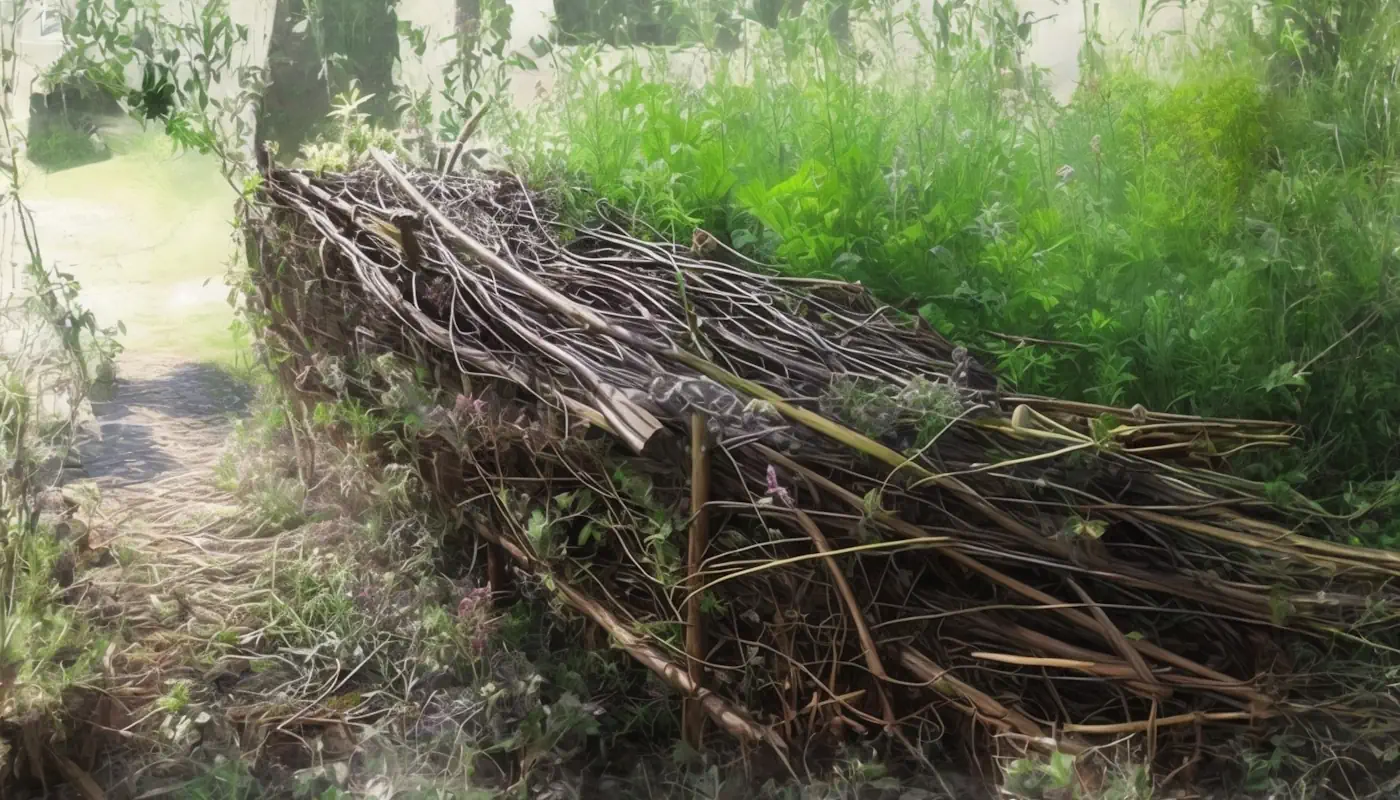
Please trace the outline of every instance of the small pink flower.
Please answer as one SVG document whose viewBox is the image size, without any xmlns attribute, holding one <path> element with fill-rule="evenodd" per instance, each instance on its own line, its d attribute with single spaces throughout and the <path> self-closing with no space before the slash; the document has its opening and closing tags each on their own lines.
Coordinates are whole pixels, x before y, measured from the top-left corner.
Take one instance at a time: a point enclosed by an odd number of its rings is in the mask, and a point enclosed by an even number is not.
<svg viewBox="0 0 1400 800">
<path fill-rule="evenodd" d="M 785 506 L 790 507 L 794 505 L 790 495 L 786 489 L 779 484 L 775 467 L 770 464 L 767 468 L 766 476 L 767 490 L 767 495 L 773 497 L 775 501 Z"/>
</svg>

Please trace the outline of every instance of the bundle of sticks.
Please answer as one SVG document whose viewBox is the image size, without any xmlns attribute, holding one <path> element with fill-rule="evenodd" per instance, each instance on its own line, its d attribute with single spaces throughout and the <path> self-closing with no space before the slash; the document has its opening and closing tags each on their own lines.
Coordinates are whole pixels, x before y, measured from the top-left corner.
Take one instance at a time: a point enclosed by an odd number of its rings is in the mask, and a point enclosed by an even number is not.
<svg viewBox="0 0 1400 800">
<path fill-rule="evenodd" d="M 256 297 L 271 316 L 267 339 L 292 355 L 287 378 L 294 386 L 370 400 L 381 410 L 416 395 L 413 430 L 441 445 L 426 467 L 474 533 L 521 572 L 536 575 L 687 699 L 687 732 L 697 736 L 706 719 L 736 737 L 781 751 L 824 737 L 883 733 L 918 750 L 953 730 L 1012 746 L 1080 752 L 1106 740 L 1140 733 L 1152 754 L 1201 747 L 1203 730 L 1302 724 L 1390 737 L 1400 710 L 1383 677 L 1397 641 L 1393 620 L 1400 555 L 1340 543 L 1348 523 L 1291 492 L 1231 475 L 1236 454 L 1290 445 L 1296 431 L 1277 422 L 1196 418 L 1014 394 L 963 348 L 846 282 L 780 276 L 698 231 L 686 245 L 635 236 L 606 213 L 587 227 L 566 222 L 551 199 L 508 172 L 418 172 L 378 152 L 360 168 L 338 176 L 274 167 L 263 178 Z M 384 358 L 415 365 L 427 392 L 388 392 Z"/>
</svg>

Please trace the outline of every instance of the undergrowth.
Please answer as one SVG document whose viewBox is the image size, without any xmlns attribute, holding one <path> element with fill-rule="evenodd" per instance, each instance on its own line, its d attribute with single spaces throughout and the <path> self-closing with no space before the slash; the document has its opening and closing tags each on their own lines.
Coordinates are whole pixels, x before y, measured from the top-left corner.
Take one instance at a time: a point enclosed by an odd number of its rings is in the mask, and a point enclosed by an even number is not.
<svg viewBox="0 0 1400 800">
<path fill-rule="evenodd" d="M 433 798 L 586 797 L 602 792 L 623 797 L 853 797 L 869 790 L 931 800 L 970 796 L 963 790 L 980 785 L 961 774 L 891 774 L 874 749 L 853 750 L 799 785 L 774 766 L 745 765 L 717 733 L 706 757 L 679 744 L 679 707 L 671 690 L 576 617 L 563 613 L 548 584 L 519 574 L 510 597 L 494 597 L 483 583 L 484 560 L 476 539 L 458 531 L 451 511 L 434 502 L 411 460 L 386 460 L 383 454 L 411 450 L 419 429 L 413 419 L 439 399 L 409 370 L 386 358 L 365 369 L 385 380 L 379 403 L 370 408 L 355 400 L 308 403 L 304 414 L 274 387 L 265 385 L 251 417 L 239 423 L 214 479 L 238 498 L 241 535 L 276 540 L 239 595 L 248 598 L 235 640 L 206 652 L 204 668 L 222 688 L 177 685 L 155 702 L 166 717 L 232 714 L 242 703 L 254 702 L 265 727 L 285 728 L 308 744 L 293 757 L 276 735 L 235 763 L 209 764 L 180 791 L 211 798 L 384 796 Z M 302 441 L 301 467 L 310 481 L 299 478 L 295 440 Z M 344 367 L 327 364 L 322 372 L 337 376 Z"/>
<path fill-rule="evenodd" d="M 1021 391 L 1192 414 L 1297 419 L 1307 427 L 1308 444 L 1292 457 L 1260 462 L 1254 476 L 1274 476 L 1354 510 L 1383 495 L 1400 465 L 1399 339 L 1395 322 L 1396 127 L 1390 109 L 1397 24 L 1349 25 L 1354 13 L 1393 22 L 1400 4 L 1378 0 L 1362 8 L 1318 1 L 1286 13 L 1345 33 L 1335 40 L 1287 19 L 1283 5 L 1244 2 L 1212 3 L 1185 37 L 1149 38 L 1112 52 L 1087 30 L 1080 82 L 1067 104 L 1053 98 L 1046 75 L 1024 59 L 1035 28 L 1000 0 L 922 3 L 904 17 L 903 7 L 876 1 L 852 19 L 857 45 L 831 38 L 819 9 L 769 29 L 752 28 L 739 50 L 710 52 L 704 81 L 680 80 L 666 70 L 666 51 L 650 51 L 607 69 L 587 47 L 552 54 L 561 75 L 555 98 L 503 126 L 514 153 L 536 176 L 564 177 L 582 214 L 592 214 L 597 200 L 640 218 L 642 228 L 684 242 L 697 226 L 722 237 L 743 253 L 795 273 L 856 280 L 999 364 L 1001 374 Z M 1397 523 L 1380 521 L 1362 535 L 1371 543 L 1400 544 Z"/>
</svg>

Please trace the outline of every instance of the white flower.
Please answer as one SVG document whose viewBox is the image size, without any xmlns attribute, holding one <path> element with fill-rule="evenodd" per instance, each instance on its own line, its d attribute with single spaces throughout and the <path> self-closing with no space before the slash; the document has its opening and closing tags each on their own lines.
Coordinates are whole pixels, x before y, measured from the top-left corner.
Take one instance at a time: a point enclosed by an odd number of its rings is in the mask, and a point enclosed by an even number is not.
<svg viewBox="0 0 1400 800">
<path fill-rule="evenodd" d="M 1073 178 L 1075 171 L 1072 166 L 1065 164 L 1060 167 L 1055 173 L 1059 177 L 1060 181 L 1059 185 L 1063 186 L 1069 182 Z"/>
</svg>

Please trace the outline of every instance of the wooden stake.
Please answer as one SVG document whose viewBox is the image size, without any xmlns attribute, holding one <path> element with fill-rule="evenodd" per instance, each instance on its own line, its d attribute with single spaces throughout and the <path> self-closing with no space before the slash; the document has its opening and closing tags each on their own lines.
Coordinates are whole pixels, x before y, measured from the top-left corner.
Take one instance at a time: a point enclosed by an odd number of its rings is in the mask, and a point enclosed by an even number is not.
<svg viewBox="0 0 1400 800">
<path fill-rule="evenodd" d="M 507 563 L 507 557 L 498 544 L 487 542 L 487 563 L 488 581 L 493 600 L 497 606 L 505 605 L 505 600 L 509 595 L 511 587 L 510 575 Z"/>
<path fill-rule="evenodd" d="M 710 461 L 709 438 L 705 417 L 699 412 L 691 415 L 691 519 L 688 538 L 687 591 L 690 596 L 687 607 L 686 649 L 689 676 L 697 687 L 703 684 L 703 663 L 706 653 L 706 640 L 701 605 L 701 588 L 703 584 L 700 567 L 708 545 L 709 527 L 708 505 L 710 481 Z M 683 729 L 686 742 L 698 751 L 702 746 L 705 715 L 696 699 L 690 698 L 683 702 Z"/>
</svg>

